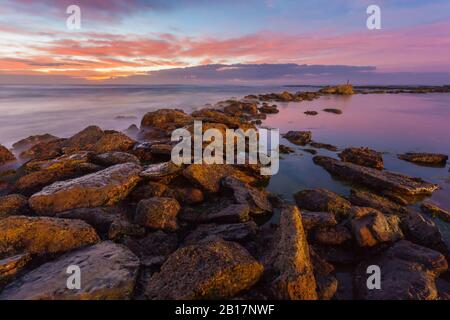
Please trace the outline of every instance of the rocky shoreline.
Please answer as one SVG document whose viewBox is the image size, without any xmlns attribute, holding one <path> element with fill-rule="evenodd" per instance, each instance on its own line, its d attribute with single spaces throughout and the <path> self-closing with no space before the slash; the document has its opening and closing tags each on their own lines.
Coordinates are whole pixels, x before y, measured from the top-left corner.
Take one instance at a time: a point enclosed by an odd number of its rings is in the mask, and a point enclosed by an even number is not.
<svg viewBox="0 0 450 320">
<path fill-rule="evenodd" d="M 181 110 L 163 109 L 147 113 L 142 119 L 140 128 L 133 126 L 123 132 L 103 130 L 93 125 L 65 140 L 48 134 L 30 137 L 15 143 L 12 151 L 0 145 L 0 169 L 0 189 L 0 299 L 293 299 L 338 299 L 450 299 L 450 277 L 448 270 L 449 251 L 432 216 L 437 216 L 448 224 L 450 213 L 425 199 L 441 186 L 385 170 L 381 153 L 367 148 L 348 147 L 338 154 L 339 159 L 315 155 L 314 162 L 335 177 L 352 184 L 351 196 L 345 197 L 324 189 L 302 189 L 293 195 L 295 205 L 287 203 L 277 195 L 265 191 L 270 177 L 260 175 L 260 165 L 176 165 L 169 160 L 173 146 L 170 136 L 174 129 L 185 128 L 192 132 L 194 120 L 202 120 L 204 130 L 214 128 L 219 130 L 256 128 L 267 116 L 278 112 L 276 102 L 309 101 L 325 95 L 349 95 L 362 92 L 348 84 L 312 92 L 250 95 L 241 100 L 231 100 L 187 114 Z M 317 142 L 309 131 L 289 131 L 283 138 L 296 145 L 339 152 L 335 146 Z M 403 154 L 400 159 L 430 166 L 445 166 L 448 156 L 429 154 Z M 66 268 L 71 265 L 79 265 L 84 283 L 79 291 L 66 288 Z M 368 266 L 380 266 L 382 289 L 369 290 L 366 285 Z M 280 144 L 280 153 L 291 153 L 292 148 Z M 450 88 L 433 88 L 426 92 L 449 92 Z M 422 211 L 412 209 L 409 204 L 420 204 Z M 8 166 L 17 159 L 20 166 L 14 169 Z M 340 115 L 339 109 L 325 111 Z M 415 88 L 418 94 L 427 88 Z"/>
</svg>

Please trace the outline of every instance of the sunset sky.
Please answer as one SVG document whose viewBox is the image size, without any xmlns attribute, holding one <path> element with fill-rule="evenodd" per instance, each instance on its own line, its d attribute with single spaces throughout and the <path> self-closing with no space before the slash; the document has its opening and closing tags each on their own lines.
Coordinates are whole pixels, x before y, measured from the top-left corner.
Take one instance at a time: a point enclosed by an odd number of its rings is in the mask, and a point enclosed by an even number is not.
<svg viewBox="0 0 450 320">
<path fill-rule="evenodd" d="M 425 81 L 450 83 L 450 0 L 296 0 L 233 0 L 221 1 L 199 0 L 77 0 L 0 0 L 0 83 L 56 82 L 103 82 L 109 79 L 123 83 L 152 83 L 160 81 L 171 82 L 181 79 L 205 80 L 211 78 L 237 82 L 258 79 L 270 79 L 271 75 L 281 81 L 306 78 L 312 75 L 341 74 L 345 78 L 353 74 L 359 80 L 370 74 L 382 81 L 383 76 L 411 80 L 412 74 Z M 374 3 L 381 7 L 382 30 L 368 30 L 366 26 L 366 7 Z M 71 3 L 81 7 L 81 30 L 68 30 L 66 26 L 66 9 Z M 280 64 L 270 68 L 261 64 Z M 311 68 L 296 65 L 317 65 Z M 221 66 L 200 67 L 217 64 Z"/>
</svg>

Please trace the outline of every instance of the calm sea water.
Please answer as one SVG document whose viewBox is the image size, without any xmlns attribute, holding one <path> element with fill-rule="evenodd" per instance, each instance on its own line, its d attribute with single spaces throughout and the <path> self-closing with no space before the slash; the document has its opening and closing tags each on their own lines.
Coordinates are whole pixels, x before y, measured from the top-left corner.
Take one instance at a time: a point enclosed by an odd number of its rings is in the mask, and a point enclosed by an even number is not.
<svg viewBox="0 0 450 320">
<path fill-rule="evenodd" d="M 291 130 L 311 130 L 315 141 L 334 144 L 340 148 L 355 146 L 368 146 L 384 153 L 386 169 L 422 178 L 440 185 L 441 189 L 434 193 L 433 200 L 444 207 L 450 209 L 450 174 L 447 168 L 429 168 L 398 160 L 395 154 L 413 151 L 450 153 L 450 94 L 415 95 L 411 94 L 383 95 L 370 94 L 347 97 L 324 97 L 311 102 L 291 103 L 279 103 L 280 114 L 270 115 L 264 125 L 279 129 L 282 133 Z M 0 90 L 0 143 L 9 147 L 17 140 L 36 134 L 49 133 L 65 138 L 94 123 L 105 129 L 123 130 L 132 124 L 139 124 L 141 118 L 146 112 L 160 108 L 180 108 L 189 112 L 207 104 L 234 97 L 239 98 L 252 93 L 280 92 L 286 89 L 282 87 L 210 86 L 106 86 L 2 86 Z M 282 139 L 283 143 L 295 148 L 297 152 L 291 155 L 284 155 L 280 163 L 280 172 L 272 178 L 269 187 L 270 191 L 278 193 L 288 200 L 292 201 L 292 194 L 300 189 L 322 187 L 347 195 L 351 188 L 332 178 L 325 170 L 313 164 L 311 155 Z M 343 110 L 343 115 L 326 114 L 322 109 L 333 107 Z M 319 112 L 318 116 L 304 116 L 305 110 L 315 110 Z M 450 235 L 449 225 L 439 222 L 445 234 Z M 335 156 L 332 152 L 319 149 L 319 154 Z M 289 91 L 312 90 L 312 88 L 289 88 Z"/>
</svg>

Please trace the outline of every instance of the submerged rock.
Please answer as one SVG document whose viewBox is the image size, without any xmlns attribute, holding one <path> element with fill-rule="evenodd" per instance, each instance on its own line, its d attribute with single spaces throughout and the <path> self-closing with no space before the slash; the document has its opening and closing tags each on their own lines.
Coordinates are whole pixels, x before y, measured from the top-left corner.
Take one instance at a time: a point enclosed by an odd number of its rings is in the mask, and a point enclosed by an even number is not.
<svg viewBox="0 0 450 320">
<path fill-rule="evenodd" d="M 382 170 L 384 168 L 384 164 L 383 159 L 381 153 L 371 149 L 367 148 L 348 148 L 339 154 L 340 159 L 345 162 L 350 162 L 359 165 L 368 167 Z"/>
<path fill-rule="evenodd" d="M 51 215 L 68 210 L 79 208 L 88 208 L 104 206 L 111 206 L 127 197 L 130 192 L 140 180 L 139 175 L 142 169 L 139 165 L 132 163 L 126 163 L 113 166 L 101 171 L 74 179 L 62 182 L 58 182 L 46 187 L 40 192 L 33 195 L 29 200 L 30 207 L 40 215 Z"/>
<path fill-rule="evenodd" d="M 398 154 L 398 158 L 406 161 L 424 165 L 438 165 L 445 166 L 446 163 L 448 159 L 448 156 L 443 154 L 423 153 L 408 153 L 399 155 Z"/>
<path fill-rule="evenodd" d="M 403 240 L 397 243 L 383 254 L 361 264 L 356 270 L 354 282 L 358 299 L 371 300 L 433 300 L 438 298 L 438 294 L 435 281 L 438 276 L 447 270 L 448 266 L 447 262 L 444 256 L 438 252 L 419 246 L 407 241 Z M 381 270 L 381 289 L 370 290 L 367 285 L 367 267 L 370 265 L 377 265 Z"/>
<path fill-rule="evenodd" d="M 311 131 L 288 131 L 290 132 L 286 133 L 283 137 L 293 144 L 304 146 L 312 141 L 312 135 Z"/>
<path fill-rule="evenodd" d="M 107 241 L 90 247 L 66 254 L 51 262 L 44 264 L 8 285 L 0 295 L 0 300 L 112 300 L 129 299 L 132 295 L 139 267 L 139 259 L 126 247 Z M 79 267 L 81 272 L 81 289 L 72 290 L 67 288 L 68 274 L 65 272 L 70 265 L 75 265 Z"/>
<path fill-rule="evenodd" d="M 429 201 L 425 201 L 427 202 L 422 203 L 421 208 L 422 211 L 437 217 L 446 222 L 450 222 L 450 212 Z"/>
<path fill-rule="evenodd" d="M 1 197 L 0 198 L 0 218 L 9 216 L 14 215 L 23 215 L 27 213 L 29 209 L 28 208 L 28 200 L 24 196 L 17 194 L 13 194 Z"/>
<path fill-rule="evenodd" d="M 280 144 L 282 145 L 279 145 L 279 153 L 282 154 L 287 154 L 294 153 L 295 151 L 294 149 L 288 146 L 284 145 Z"/>
<path fill-rule="evenodd" d="M 318 115 L 318 112 L 316 111 L 307 111 L 303 113 L 310 116 L 312 116 Z"/>
<path fill-rule="evenodd" d="M 305 189 L 298 192 L 294 194 L 294 198 L 298 207 L 301 209 L 318 212 L 329 212 L 343 217 L 348 215 L 351 206 L 350 202 L 335 193 L 325 189 Z"/>
<path fill-rule="evenodd" d="M 312 141 L 309 145 L 314 148 L 321 149 L 325 149 L 334 152 L 338 151 L 338 148 L 336 146 L 329 144 L 316 142 Z"/>
<path fill-rule="evenodd" d="M 338 115 L 343 114 L 342 110 L 333 108 L 327 108 L 322 110 L 324 111 L 324 112 L 336 114 Z"/>
<path fill-rule="evenodd" d="M 0 220 L 0 256 L 5 255 L 9 255 L 26 252 L 32 254 L 37 254 L 62 253 L 80 247 L 96 243 L 99 239 L 94 229 L 83 221 L 62 219 L 55 218 L 39 217 L 12 216 Z"/>
<path fill-rule="evenodd" d="M 384 191 L 390 191 L 399 194 L 403 194 L 409 196 L 428 195 L 440 187 L 438 185 L 426 182 L 419 178 L 413 178 L 400 174 L 386 171 L 382 171 L 357 165 L 351 163 L 339 161 L 329 157 L 317 156 L 313 158 L 315 163 L 323 167 L 332 174 L 342 179 L 363 185 L 375 190 Z"/>
<path fill-rule="evenodd" d="M 16 160 L 15 156 L 5 147 L 2 145 L 0 145 L 0 166 L 12 161 Z"/>
<path fill-rule="evenodd" d="M 161 271 L 153 275 L 149 281 L 146 290 L 146 298 L 158 300 L 164 299 L 175 300 L 218 299 L 224 299 L 231 298 L 240 292 L 251 288 L 259 279 L 263 271 L 263 267 L 242 247 L 236 243 L 217 240 L 181 248 L 174 252 L 161 267 Z"/>
</svg>

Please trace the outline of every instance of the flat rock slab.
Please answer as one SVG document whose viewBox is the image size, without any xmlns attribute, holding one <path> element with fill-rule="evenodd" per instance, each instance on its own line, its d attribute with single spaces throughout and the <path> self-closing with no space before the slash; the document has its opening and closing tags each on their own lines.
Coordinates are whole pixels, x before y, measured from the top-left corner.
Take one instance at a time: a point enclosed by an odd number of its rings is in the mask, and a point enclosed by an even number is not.
<svg viewBox="0 0 450 320">
<path fill-rule="evenodd" d="M 142 169 L 139 165 L 132 163 L 126 163 L 113 166 L 101 171 L 74 179 L 62 182 L 58 182 L 46 187 L 40 192 L 33 195 L 29 200 L 30 207 L 40 215 L 54 215 L 57 213 L 78 208 L 88 208 L 104 206 L 112 206 L 127 196 L 140 180 L 139 175 Z"/>
<path fill-rule="evenodd" d="M 61 253 L 80 247 L 93 244 L 99 241 L 98 236 L 93 228 L 85 222 L 78 220 L 70 220 L 54 218 L 42 217 L 11 216 L 0 220 L 0 256 L 26 252 L 32 254 Z"/>
<path fill-rule="evenodd" d="M 438 185 L 426 182 L 419 178 L 413 178 L 400 174 L 387 171 L 382 171 L 358 165 L 352 163 L 344 162 L 329 157 L 321 156 L 317 156 L 313 158 L 315 163 L 323 167 L 332 174 L 344 180 L 367 186 L 369 188 L 381 191 L 390 191 L 399 194 L 409 196 L 428 195 L 439 188 Z"/>
<path fill-rule="evenodd" d="M 426 213 L 430 214 L 437 217 L 446 222 L 450 222 L 450 212 L 447 210 L 438 206 L 438 205 L 433 203 L 429 201 L 425 201 L 421 206 L 421 210 Z"/>
<path fill-rule="evenodd" d="M 407 153 L 399 155 L 398 154 L 398 158 L 406 161 L 424 165 L 428 165 L 445 166 L 446 163 L 448 159 L 448 156 L 443 154 L 423 153 Z"/>
<path fill-rule="evenodd" d="M 382 170 L 384 168 L 384 164 L 382 154 L 374 150 L 367 148 L 347 148 L 340 153 L 339 156 L 342 161 L 349 162 L 359 165 L 373 168 Z"/>
<path fill-rule="evenodd" d="M 109 299 L 114 300 L 130 298 L 134 288 L 140 260 L 126 247 L 107 241 L 90 247 L 66 254 L 54 261 L 44 264 L 8 285 L 0 295 L 0 300 L 102 300 Z M 79 266 L 81 273 L 81 288 L 72 290 L 67 288 L 67 280 L 70 275 L 66 273 L 67 268 L 72 265 Z"/>
<path fill-rule="evenodd" d="M 220 240 L 216 240 L 182 248 L 173 253 L 161 267 L 161 271 L 153 275 L 149 281 L 146 290 L 146 296 L 150 299 L 160 300 L 165 299 L 175 300 L 210 299 L 223 299 L 230 298 L 242 291 L 250 288 L 258 281 L 262 274 L 263 268 L 243 247 L 236 243 Z"/>
</svg>

